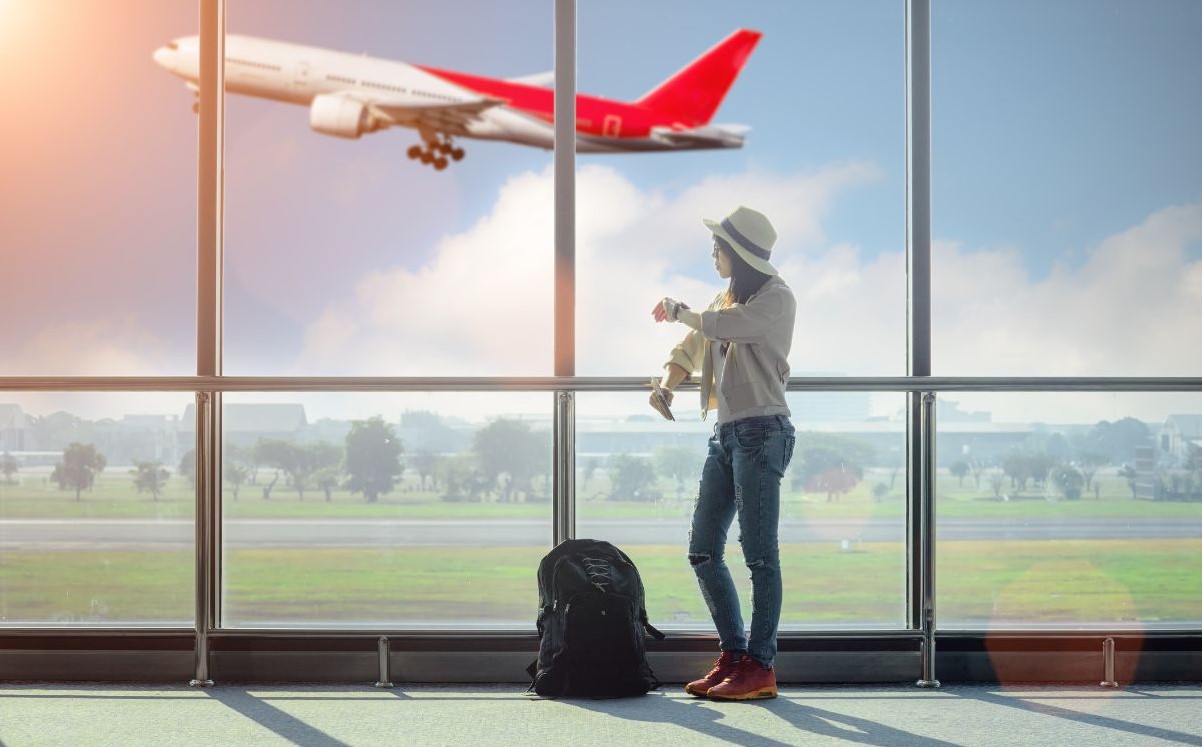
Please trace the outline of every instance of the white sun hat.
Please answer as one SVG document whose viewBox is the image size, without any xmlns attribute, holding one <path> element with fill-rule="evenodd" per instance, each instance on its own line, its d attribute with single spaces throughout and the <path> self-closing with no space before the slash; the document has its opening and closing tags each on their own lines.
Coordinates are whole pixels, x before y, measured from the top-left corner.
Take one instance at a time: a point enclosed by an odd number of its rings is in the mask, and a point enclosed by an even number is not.
<svg viewBox="0 0 1202 747">
<path fill-rule="evenodd" d="M 728 243 L 745 262 L 753 268 L 765 274 L 775 276 L 779 274 L 769 261 L 771 250 L 777 238 L 776 232 L 768 218 L 760 212 L 740 206 L 719 222 L 703 218 L 703 223 L 715 234 Z"/>
</svg>

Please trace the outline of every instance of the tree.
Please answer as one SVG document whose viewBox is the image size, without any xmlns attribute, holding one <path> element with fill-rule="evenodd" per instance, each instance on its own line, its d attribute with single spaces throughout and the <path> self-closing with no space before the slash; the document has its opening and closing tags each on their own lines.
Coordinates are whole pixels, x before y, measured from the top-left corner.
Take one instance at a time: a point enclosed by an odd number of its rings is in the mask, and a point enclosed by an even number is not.
<svg viewBox="0 0 1202 747">
<path fill-rule="evenodd" d="M 327 442 L 318 442 L 301 446 L 292 445 L 294 452 L 292 460 L 292 470 L 288 473 L 299 494 L 299 500 L 303 501 L 304 490 L 314 473 L 327 468 L 332 468 L 342 460 L 341 450 L 336 446 Z M 330 498 L 328 489 L 326 494 L 327 502 Z"/>
<path fill-rule="evenodd" d="M 677 489 L 677 499 L 681 497 L 684 487 L 684 479 L 698 472 L 698 456 L 694 449 L 684 446 L 661 446 L 655 450 L 654 460 L 660 474 L 675 480 Z"/>
<path fill-rule="evenodd" d="M 1092 489 L 1092 482 L 1095 475 L 1099 469 L 1111 461 L 1105 454 L 1085 452 L 1079 454 L 1077 459 L 1075 465 L 1080 472 L 1084 479 L 1084 486 L 1087 491 Z"/>
<path fill-rule="evenodd" d="M 437 467 L 443 457 L 424 448 L 416 452 L 411 459 L 410 463 L 419 475 L 422 490 L 426 489 L 427 477 L 431 482 L 430 490 L 437 490 L 437 483 L 436 479 Z"/>
<path fill-rule="evenodd" d="M 885 498 L 890 492 L 888 485 L 882 482 L 878 482 L 873 486 L 872 493 L 875 501 L 879 502 Z"/>
<path fill-rule="evenodd" d="M 186 452 L 181 458 L 177 471 L 180 476 L 187 478 L 190 484 L 195 485 L 196 479 L 196 460 L 195 458 L 196 454 L 194 449 Z"/>
<path fill-rule="evenodd" d="M 1110 462 L 1120 464 L 1130 462 L 1134 457 L 1135 447 L 1152 445 L 1152 438 L 1150 430 L 1143 422 L 1131 417 L 1126 417 L 1114 422 L 1104 420 L 1097 423 L 1087 435 L 1082 445 L 1081 450 L 1104 455 L 1109 458 Z"/>
<path fill-rule="evenodd" d="M 959 460 L 952 464 L 950 468 L 950 471 L 952 475 L 958 478 L 959 483 L 959 487 L 963 487 L 964 478 L 968 475 L 970 468 L 969 463 L 963 460 Z"/>
<path fill-rule="evenodd" d="M 478 469 L 476 456 L 471 453 L 462 453 L 444 460 L 436 468 L 441 477 L 444 491 L 443 499 L 447 501 L 480 501 L 482 494 L 486 488 L 486 481 Z"/>
<path fill-rule="evenodd" d="M 584 458 L 583 466 L 581 470 L 581 493 L 587 492 L 588 486 L 596 471 L 601 465 L 601 458 L 594 456 Z"/>
<path fill-rule="evenodd" d="M 795 450 L 793 476 L 793 484 L 808 491 L 825 493 L 828 502 L 836 500 L 839 496 L 852 490 L 863 477 L 864 467 L 873 457 L 874 449 L 869 445 L 855 439 L 813 432 L 799 434 Z"/>
<path fill-rule="evenodd" d="M 252 448 L 253 458 L 256 464 L 274 468 L 276 471 L 271 482 L 262 487 L 262 496 L 263 500 L 269 500 L 271 492 L 279 478 L 280 471 L 287 472 L 293 468 L 296 455 L 293 445 L 285 440 L 260 438 Z"/>
<path fill-rule="evenodd" d="M 327 502 L 332 501 L 332 491 L 338 487 L 340 481 L 341 473 L 337 466 L 331 465 L 322 468 L 314 472 L 311 479 L 315 486 L 323 491 Z"/>
<path fill-rule="evenodd" d="M 1001 495 L 1004 484 L 1005 476 L 1003 472 L 999 470 L 997 471 L 992 471 L 989 476 L 989 483 L 996 499 L 1001 499 Z"/>
<path fill-rule="evenodd" d="M 223 465 L 223 480 L 233 488 L 232 494 L 235 501 L 237 501 L 239 493 L 240 487 L 248 481 L 250 472 L 249 468 L 242 464 L 237 462 L 228 462 Z"/>
<path fill-rule="evenodd" d="M 170 476 L 170 472 L 157 461 L 137 461 L 134 469 L 129 472 L 135 476 L 135 487 L 138 492 L 151 492 L 153 500 L 157 502 L 167 480 Z"/>
<path fill-rule="evenodd" d="M 528 492 L 531 488 L 531 481 L 535 475 L 549 471 L 550 451 L 549 433 L 545 431 L 533 431 L 529 424 L 522 421 L 504 418 L 498 418 L 476 432 L 473 439 L 473 448 L 478 460 L 478 468 L 490 488 L 500 485 L 499 495 L 504 502 L 512 501 L 515 487 Z M 507 475 L 506 479 L 498 481 L 502 475 Z"/>
<path fill-rule="evenodd" d="M 1130 491 L 1133 499 L 1137 498 L 1137 488 L 1136 483 L 1138 474 L 1135 468 L 1130 464 L 1126 464 L 1118 471 L 1118 475 L 1126 479 Z"/>
<path fill-rule="evenodd" d="M 0 457 L 0 471 L 4 476 L 6 483 L 11 485 L 15 482 L 12 477 L 19 469 L 19 464 L 15 457 L 5 451 Z"/>
<path fill-rule="evenodd" d="M 611 490 L 609 499 L 623 501 L 641 501 L 654 500 L 657 496 L 651 488 L 655 481 L 655 472 L 650 460 L 643 457 L 621 454 L 610 458 L 608 468 L 611 478 Z"/>
<path fill-rule="evenodd" d="M 1085 483 L 1081 473 L 1070 465 L 1059 465 L 1051 471 L 1051 479 L 1054 486 L 1069 500 L 1076 500 L 1080 498 L 1082 487 Z"/>
<path fill-rule="evenodd" d="M 386 494 L 394 488 L 403 471 L 401 456 L 403 448 L 391 425 L 385 423 L 381 417 L 376 416 L 366 420 L 353 420 L 345 441 L 345 471 L 348 477 L 347 488 L 352 492 L 362 493 L 366 502 L 375 503 L 381 494 Z"/>
<path fill-rule="evenodd" d="M 98 452 L 93 445 L 73 442 L 64 449 L 62 461 L 54 468 L 51 479 L 57 483 L 62 490 L 75 489 L 75 499 L 79 502 L 82 489 L 89 489 L 93 486 L 96 474 L 102 471 L 106 464 L 105 456 Z"/>
<path fill-rule="evenodd" d="M 975 488 L 978 492 L 981 488 L 981 479 L 988 466 L 984 460 L 977 458 L 968 460 L 969 467 L 974 481 Z"/>
</svg>

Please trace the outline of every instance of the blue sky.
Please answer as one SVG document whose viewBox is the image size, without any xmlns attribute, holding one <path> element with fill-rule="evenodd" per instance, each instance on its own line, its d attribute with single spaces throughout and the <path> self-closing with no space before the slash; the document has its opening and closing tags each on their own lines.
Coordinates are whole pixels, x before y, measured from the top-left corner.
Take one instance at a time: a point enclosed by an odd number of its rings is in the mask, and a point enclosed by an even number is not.
<svg viewBox="0 0 1202 747">
<path fill-rule="evenodd" d="M 1008 2 L 934 0 L 933 5 L 933 233 L 937 244 L 936 373 L 1085 375 L 1190 374 L 1202 360 L 1178 349 L 1202 311 L 1191 277 L 1201 277 L 1198 221 L 1202 210 L 1202 4 L 1191 0 Z M 714 284 L 700 217 L 761 194 L 784 226 L 779 254 L 796 288 L 810 297 L 794 368 L 866 374 L 904 373 L 904 3 L 899 0 L 729 3 L 580 0 L 579 90 L 620 99 L 635 99 L 737 27 L 766 33 L 715 119 L 753 127 L 742 151 L 580 157 L 581 177 L 581 297 L 600 294 L 605 259 L 649 279 L 621 304 L 642 306 L 662 292 L 703 300 Z M 56 21 L 34 22 L 43 5 L 8 20 L 7 33 L 34 41 L 4 48 L 6 69 L 43 69 L 48 79 L 36 88 L 14 72 L 2 113 L 18 128 L 2 147 L 7 163 L 22 155 L 31 165 L 6 181 L 0 213 L 12 246 L 56 258 L 56 275 L 32 272 L 8 295 L 3 334 L 13 348 L 8 367 L 14 373 L 189 373 L 192 365 L 195 123 L 183 85 L 150 62 L 150 52 L 169 38 L 195 33 L 194 8 L 131 1 L 117 10 L 77 0 Z M 400 327 L 363 330 L 428 284 L 456 282 L 432 270 L 461 248 L 470 264 L 505 250 L 535 278 L 549 269 L 550 244 L 534 223 L 525 247 L 492 230 L 502 203 L 546 214 L 550 153 L 509 144 L 466 142 L 468 158 L 442 174 L 419 167 L 403 155 L 417 137 L 403 128 L 347 142 L 313 133 L 303 108 L 231 95 L 227 102 L 226 371 L 227 373 L 380 373 L 343 356 L 343 369 L 312 354 L 313 338 L 334 328 L 361 344 L 406 348 L 410 358 L 487 373 L 490 347 L 452 338 L 450 352 L 404 334 L 450 294 L 400 315 Z M 552 4 L 545 0 L 486 5 L 468 0 L 330 3 L 313 0 L 230 2 L 228 30 L 501 77 L 531 74 L 552 68 Z M 638 374 L 655 366 L 668 333 L 632 316 L 603 328 L 582 321 L 581 350 L 639 339 L 648 349 L 581 364 L 580 373 Z M 504 295 L 475 297 L 533 338 L 543 335 L 550 292 L 523 286 L 531 307 L 510 308 Z M 91 75 L 52 63 L 53 42 L 98 46 Z M 492 373 L 549 374 L 549 356 L 539 347 L 526 368 L 497 366 Z M 84 129 L 70 115 L 79 100 L 99 115 Z M 46 356 L 42 336 L 61 340 L 72 357 Z M 614 235 L 596 227 L 591 210 L 623 226 Z M 64 285 L 77 290 L 54 305 L 38 304 Z M 1158 253 L 1151 265 L 1127 268 L 1123 259 Z M 15 321 L 31 306 L 38 321 Z M 1123 296 L 1123 279 L 1143 283 Z M 1139 299 L 1171 300 L 1152 310 Z M 18 112 L 43 112 L 34 123 Z"/>
</svg>

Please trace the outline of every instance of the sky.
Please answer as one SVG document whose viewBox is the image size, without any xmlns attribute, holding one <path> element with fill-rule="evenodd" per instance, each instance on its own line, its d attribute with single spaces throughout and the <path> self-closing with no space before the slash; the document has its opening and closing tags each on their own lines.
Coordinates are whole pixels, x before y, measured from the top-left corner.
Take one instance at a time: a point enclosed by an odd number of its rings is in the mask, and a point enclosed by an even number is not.
<svg viewBox="0 0 1202 747">
<path fill-rule="evenodd" d="M 1106 376 L 1196 376 L 1202 361 L 1202 193 L 1201 3 L 1189 1 L 932 2 L 933 369 L 937 375 Z M 578 375 L 654 376 L 682 328 L 651 323 L 648 310 L 664 294 L 700 306 L 719 289 L 701 217 L 720 218 L 740 203 L 763 209 L 781 233 L 773 259 L 799 299 L 793 373 L 905 374 L 905 226 L 904 3 L 899 0 L 800 2 L 578 2 L 578 90 L 619 99 L 635 99 L 738 27 L 758 29 L 765 35 L 714 120 L 751 126 L 746 148 L 734 151 L 578 157 Z M 416 134 L 399 128 L 348 142 L 312 133 L 302 107 L 230 95 L 226 123 L 225 373 L 254 375 L 550 375 L 553 189 L 550 152 L 510 144 L 461 141 L 468 158 L 439 174 L 404 157 Z M 188 375 L 194 371 L 196 120 L 182 82 L 152 64 L 152 50 L 172 38 L 195 33 L 197 8 L 187 2 L 0 1 L 0 107 L 7 134 L 0 141 L 0 222 L 6 291 L 0 297 L 0 374 Z M 228 30 L 498 77 L 527 75 L 553 69 L 551 4 L 542 0 L 505 3 L 231 0 Z M 994 409 L 996 419 L 1038 419 L 1047 407 L 1022 396 L 962 396 L 968 409 Z M 1059 417 L 1088 421 L 1112 415 L 1096 396 L 1067 397 Z M 1171 402 L 1131 413 L 1155 419 L 1178 407 Z M 447 23 L 470 12 L 477 23 Z"/>
</svg>

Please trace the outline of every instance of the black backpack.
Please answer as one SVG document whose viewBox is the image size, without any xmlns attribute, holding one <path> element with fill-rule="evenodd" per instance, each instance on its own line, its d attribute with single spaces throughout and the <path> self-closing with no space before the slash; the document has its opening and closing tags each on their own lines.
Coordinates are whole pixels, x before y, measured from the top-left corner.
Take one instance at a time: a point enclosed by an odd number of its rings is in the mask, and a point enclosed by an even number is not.
<svg viewBox="0 0 1202 747">
<path fill-rule="evenodd" d="M 584 539 L 563 541 L 543 558 L 538 569 L 540 608 L 536 624 L 541 642 L 538 659 L 526 669 L 533 679 L 529 689 L 541 696 L 615 697 L 645 694 L 660 685 L 646 659 L 644 640 L 647 632 L 662 641 L 665 636 L 649 624 L 644 605 L 644 589 L 636 567 L 627 555 L 609 542 Z"/>
</svg>

